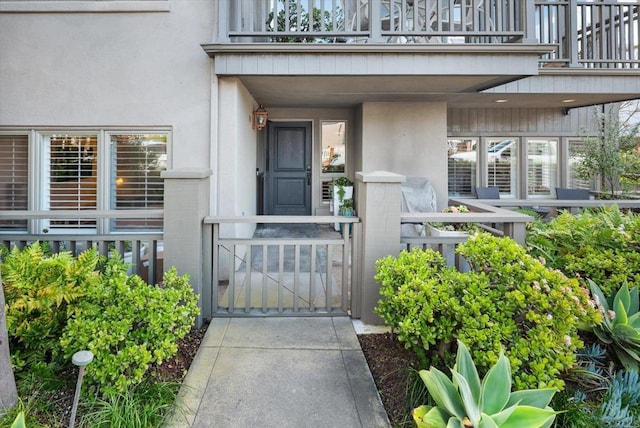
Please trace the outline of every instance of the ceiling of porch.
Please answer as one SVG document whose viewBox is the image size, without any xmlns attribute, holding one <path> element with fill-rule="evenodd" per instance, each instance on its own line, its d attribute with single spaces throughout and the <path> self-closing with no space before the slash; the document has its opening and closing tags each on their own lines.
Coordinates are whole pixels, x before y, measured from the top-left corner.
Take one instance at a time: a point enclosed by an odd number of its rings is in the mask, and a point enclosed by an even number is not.
<svg viewBox="0 0 640 428">
<path fill-rule="evenodd" d="M 272 107 L 350 107 L 365 102 L 446 102 L 450 107 L 483 108 L 570 108 L 640 98 L 640 77 L 628 76 L 633 81 L 623 84 L 619 75 L 616 79 L 600 77 L 598 85 L 589 84 L 588 79 L 582 81 L 574 76 L 570 78 L 559 76 L 521 76 L 521 79 L 513 76 L 486 75 L 480 76 L 475 75 L 415 76 L 237 76 L 260 104 Z"/>
</svg>

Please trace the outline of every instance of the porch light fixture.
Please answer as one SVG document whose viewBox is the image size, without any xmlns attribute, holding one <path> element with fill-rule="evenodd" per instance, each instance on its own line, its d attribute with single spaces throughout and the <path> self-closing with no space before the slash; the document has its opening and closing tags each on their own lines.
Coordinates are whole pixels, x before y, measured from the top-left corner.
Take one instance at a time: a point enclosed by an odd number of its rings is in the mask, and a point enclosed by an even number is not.
<svg viewBox="0 0 640 428">
<path fill-rule="evenodd" d="M 266 110 L 264 109 L 263 105 L 260 105 L 258 109 L 253 112 L 253 129 L 261 130 L 266 126 L 267 122 L 268 114 Z"/>
</svg>

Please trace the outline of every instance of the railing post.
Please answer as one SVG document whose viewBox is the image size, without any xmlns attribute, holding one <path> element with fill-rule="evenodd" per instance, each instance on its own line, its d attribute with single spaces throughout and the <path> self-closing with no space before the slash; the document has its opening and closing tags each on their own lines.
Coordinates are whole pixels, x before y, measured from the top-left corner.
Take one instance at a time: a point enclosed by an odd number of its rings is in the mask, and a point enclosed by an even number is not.
<svg viewBox="0 0 640 428">
<path fill-rule="evenodd" d="M 521 21 L 524 26 L 525 35 L 522 41 L 523 44 L 537 44 L 541 42 L 537 40 L 536 34 L 535 17 L 536 8 L 534 0 L 524 1 L 524 6 L 522 6 L 521 11 Z"/>
<path fill-rule="evenodd" d="M 196 321 L 197 325 L 201 327 L 203 316 L 203 302 L 207 297 L 203 291 L 203 261 L 204 245 L 202 221 L 207 214 L 209 206 L 209 178 L 212 173 L 210 169 L 186 169 L 165 171 L 161 175 L 164 180 L 164 199 L 165 203 L 164 216 L 164 269 L 175 266 L 180 274 L 188 274 L 192 288 L 200 297 L 200 303 L 201 312 Z"/>
<path fill-rule="evenodd" d="M 504 232 L 506 236 L 508 236 L 514 240 L 520 245 L 525 246 L 526 230 L 526 223 L 517 222 L 519 223 L 512 222 L 504 223 Z"/>
<path fill-rule="evenodd" d="M 382 26 L 380 12 L 381 4 L 380 4 L 382 0 L 370 0 L 368 10 L 369 14 L 368 12 L 370 38 L 371 42 L 379 43 L 384 41 L 381 32 L 382 31 L 381 24 Z"/>
<path fill-rule="evenodd" d="M 568 10 L 565 10 L 565 35 L 567 42 L 566 46 L 569 57 L 569 67 L 580 67 L 578 59 L 578 15 L 577 13 L 578 9 L 577 0 L 569 0 Z M 582 29 L 583 33 L 583 39 L 585 36 L 585 29 Z M 595 23 L 591 24 L 595 26 Z"/>
<path fill-rule="evenodd" d="M 230 43 L 230 40 L 228 32 L 229 28 L 229 24 L 230 0 L 218 0 L 218 14 L 216 22 L 218 31 L 217 32 L 216 43 Z M 240 9 L 236 9 L 236 13 L 237 11 Z"/>
<path fill-rule="evenodd" d="M 356 172 L 356 179 L 357 210 L 362 222 L 360 245 L 359 252 L 354 247 L 354 256 L 359 258 L 358 265 L 361 273 L 357 277 L 361 283 L 356 284 L 357 292 L 352 303 L 363 322 L 367 324 L 381 324 L 382 320 L 373 312 L 379 298 L 379 285 L 374 278 L 375 274 L 375 264 L 378 259 L 390 255 L 397 255 L 400 249 L 400 231 L 401 185 L 405 180 L 404 176 L 389 172 L 379 171 L 370 173 Z"/>
</svg>

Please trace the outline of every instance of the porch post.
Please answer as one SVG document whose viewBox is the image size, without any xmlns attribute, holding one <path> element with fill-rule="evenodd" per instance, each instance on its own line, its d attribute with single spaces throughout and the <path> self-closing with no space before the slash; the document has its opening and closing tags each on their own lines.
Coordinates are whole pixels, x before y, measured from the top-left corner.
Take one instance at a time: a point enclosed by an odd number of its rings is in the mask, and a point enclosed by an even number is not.
<svg viewBox="0 0 640 428">
<path fill-rule="evenodd" d="M 179 275 L 188 274 L 193 291 L 200 296 L 199 303 L 201 313 L 197 318 L 196 323 L 199 328 L 202 323 L 203 302 L 210 301 L 210 290 L 203 286 L 203 218 L 207 215 L 209 206 L 209 178 L 212 173 L 211 169 L 177 169 L 163 172 L 161 176 L 164 180 L 164 270 L 176 266 Z"/>
<path fill-rule="evenodd" d="M 357 208 L 362 224 L 359 256 L 360 282 L 354 291 L 354 316 L 359 316 L 365 324 L 382 324 L 382 320 L 373 311 L 379 299 L 379 284 L 374 280 L 376 260 L 389 255 L 398 255 L 400 248 L 400 233 L 401 185 L 405 180 L 405 176 L 385 171 L 378 171 L 369 173 L 356 172 L 356 198 Z"/>
</svg>

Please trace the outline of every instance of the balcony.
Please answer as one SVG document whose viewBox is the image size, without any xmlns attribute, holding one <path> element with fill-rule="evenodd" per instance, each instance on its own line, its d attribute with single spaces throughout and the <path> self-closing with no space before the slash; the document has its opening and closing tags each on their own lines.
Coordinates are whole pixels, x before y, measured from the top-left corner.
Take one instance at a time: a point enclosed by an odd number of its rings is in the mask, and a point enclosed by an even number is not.
<svg viewBox="0 0 640 428">
<path fill-rule="evenodd" d="M 512 50 L 518 47 L 545 46 L 547 50 L 540 59 L 540 66 L 550 68 L 554 67 L 623 69 L 640 68 L 638 45 L 640 29 L 639 17 L 640 7 L 636 2 L 609 0 L 535 0 L 305 0 L 220 0 L 217 45 L 251 45 L 273 50 L 276 43 L 281 51 L 300 50 L 302 45 L 317 52 L 362 51 L 386 48 L 397 51 L 453 51 L 472 48 L 479 52 Z M 233 51 L 241 50 L 241 46 L 229 47 Z"/>
</svg>

